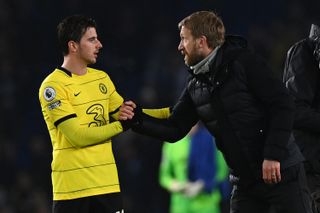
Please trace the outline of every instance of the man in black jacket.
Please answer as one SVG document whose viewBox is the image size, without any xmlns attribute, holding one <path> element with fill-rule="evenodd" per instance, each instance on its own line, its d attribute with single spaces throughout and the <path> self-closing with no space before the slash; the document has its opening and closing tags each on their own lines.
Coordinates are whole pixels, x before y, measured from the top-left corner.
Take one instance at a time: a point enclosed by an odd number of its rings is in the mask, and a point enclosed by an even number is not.
<svg viewBox="0 0 320 213">
<path fill-rule="evenodd" d="M 280 213 L 311 213 L 310 200 L 308 196 L 304 169 L 302 164 L 303 158 L 291 135 L 294 111 L 293 103 L 281 81 L 275 78 L 264 62 L 249 49 L 246 40 L 238 36 L 225 36 L 225 29 L 222 21 L 215 13 L 207 11 L 200 11 L 192 14 L 181 21 L 179 25 L 181 40 L 178 48 L 184 57 L 185 64 L 190 67 L 190 79 L 177 104 L 173 107 L 171 115 L 166 119 L 155 119 L 142 114 L 143 122 L 133 128 L 137 132 L 158 138 L 162 140 L 174 142 L 185 136 L 194 124 L 199 120 L 203 122 L 211 134 L 215 136 L 217 146 L 222 152 L 231 170 L 231 180 L 234 185 L 231 203 L 231 213 L 267 213 L 272 206 Z M 140 116 L 137 109 L 135 116 Z"/>
<path fill-rule="evenodd" d="M 289 49 L 286 60 L 283 78 L 289 91 L 293 97 L 296 105 L 295 119 L 294 124 L 294 134 L 297 142 L 302 152 L 306 159 L 305 163 L 305 167 L 310 191 L 313 198 L 313 204 L 314 212 L 320 212 L 320 111 L 320 67 L 319 63 L 320 57 L 320 28 L 318 25 L 312 24 L 309 37 L 302 40 L 296 43 Z"/>
</svg>

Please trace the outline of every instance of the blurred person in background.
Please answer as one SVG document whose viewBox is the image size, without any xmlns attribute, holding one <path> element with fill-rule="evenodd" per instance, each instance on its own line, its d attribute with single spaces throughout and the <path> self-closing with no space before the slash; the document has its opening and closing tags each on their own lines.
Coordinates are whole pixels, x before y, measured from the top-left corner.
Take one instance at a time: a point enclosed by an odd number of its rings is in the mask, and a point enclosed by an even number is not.
<svg viewBox="0 0 320 213">
<path fill-rule="evenodd" d="M 184 57 L 185 64 L 189 67 L 191 76 L 183 93 L 167 119 L 155 119 L 142 113 L 143 122 L 133 128 L 136 132 L 158 138 L 164 141 L 175 142 L 183 138 L 196 123 L 201 120 L 216 140 L 217 147 L 222 152 L 231 172 L 230 179 L 233 184 L 233 188 L 231 200 L 231 213 L 245 213 L 268 212 L 272 206 L 280 213 L 311 213 L 311 201 L 307 189 L 306 179 L 303 164 L 303 157 L 292 136 L 294 105 L 281 80 L 275 77 L 264 61 L 249 48 L 246 40 L 239 36 L 225 36 L 225 29 L 222 21 L 215 13 L 208 11 L 198 11 L 185 18 L 179 23 L 180 35 L 181 40 L 178 48 Z M 139 106 L 135 110 L 135 117 L 139 114 Z"/>
<path fill-rule="evenodd" d="M 182 139 L 173 144 L 165 142 L 163 145 L 162 154 L 162 160 L 160 166 L 160 182 L 161 186 L 168 190 L 171 195 L 170 208 L 170 213 L 220 213 L 221 194 L 219 190 L 219 185 L 228 177 L 228 170 L 222 155 L 216 148 L 214 140 L 210 133 L 200 124 L 198 124 L 191 129 L 191 132 Z"/>
<path fill-rule="evenodd" d="M 296 107 L 294 126 L 294 134 L 297 142 L 306 160 L 305 165 L 309 188 L 313 199 L 313 209 L 315 213 L 320 212 L 320 112 L 320 58 L 320 25 L 312 24 L 309 36 L 292 45 L 288 51 L 284 69 L 283 80 L 286 84 L 286 86 L 293 97 Z"/>
<path fill-rule="evenodd" d="M 124 110 L 128 108 L 126 117 L 132 118 L 133 113 L 131 107 L 123 104 L 123 99 L 117 92 L 113 83 L 107 74 L 103 71 L 87 67 L 91 64 L 95 64 L 102 45 L 97 36 L 95 21 L 91 18 L 80 15 L 74 15 L 64 19 L 57 27 L 58 37 L 64 58 L 62 65 L 49 74 L 42 83 L 39 92 L 39 97 L 44 118 L 51 138 L 53 150 L 52 171 L 53 197 L 53 212 L 58 213 L 117 213 L 124 213 L 121 195 L 117 169 L 112 149 L 111 138 L 116 135 L 128 129 L 136 121 L 132 120 L 113 121 L 119 118 L 118 113 L 120 108 Z"/>
</svg>

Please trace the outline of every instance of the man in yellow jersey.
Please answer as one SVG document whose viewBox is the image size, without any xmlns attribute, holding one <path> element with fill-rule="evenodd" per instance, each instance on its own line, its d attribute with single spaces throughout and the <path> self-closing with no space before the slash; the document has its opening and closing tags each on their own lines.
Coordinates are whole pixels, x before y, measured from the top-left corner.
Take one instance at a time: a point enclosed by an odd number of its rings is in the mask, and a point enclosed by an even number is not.
<svg viewBox="0 0 320 213">
<path fill-rule="evenodd" d="M 98 39 L 96 31 L 96 24 L 93 19 L 78 15 L 65 18 L 57 27 L 58 38 L 61 46 L 64 58 L 62 66 L 55 69 L 43 82 L 40 88 L 39 95 L 43 115 L 51 138 L 53 150 L 52 173 L 53 195 L 53 213 L 124 213 L 120 190 L 117 169 L 111 146 L 111 138 L 129 128 L 133 121 L 120 121 L 110 122 L 110 115 L 113 119 L 118 120 L 118 112 L 122 104 L 121 111 L 128 117 L 132 116 L 129 106 L 123 104 L 123 99 L 117 92 L 108 75 L 102 71 L 87 67 L 87 65 L 96 63 L 97 56 L 102 45 Z"/>
</svg>

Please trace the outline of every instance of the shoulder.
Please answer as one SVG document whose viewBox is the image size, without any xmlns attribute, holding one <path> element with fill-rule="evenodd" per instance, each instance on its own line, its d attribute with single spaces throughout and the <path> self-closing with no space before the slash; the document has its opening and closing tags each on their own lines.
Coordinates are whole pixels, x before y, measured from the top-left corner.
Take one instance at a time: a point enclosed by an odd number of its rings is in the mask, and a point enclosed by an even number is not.
<svg viewBox="0 0 320 213">
<path fill-rule="evenodd" d="M 110 78 L 108 74 L 106 74 L 108 73 L 104 71 L 99 69 L 88 67 L 88 72 L 93 75 L 97 76 L 99 78 L 106 78 L 106 80 L 110 80 Z"/>
<path fill-rule="evenodd" d="M 266 59 L 252 50 L 246 49 L 245 49 L 241 51 L 238 56 L 235 60 L 237 62 L 243 65 L 243 66 L 250 67 L 258 65 L 267 65 L 267 63 Z"/>
<path fill-rule="evenodd" d="M 305 38 L 305 39 L 300 40 L 292 45 L 290 48 L 296 47 L 307 48 L 311 48 L 314 44 L 314 40 L 313 40 L 309 38 Z"/>
<path fill-rule="evenodd" d="M 312 39 L 308 38 L 301 40 L 296 43 L 290 47 L 287 53 L 285 65 L 285 70 L 289 69 L 295 72 L 299 72 L 300 69 L 302 71 L 310 69 L 314 70 L 318 70 L 318 63 L 316 55 L 315 56 L 314 51 L 316 47 L 316 43 L 317 42 Z"/>
<path fill-rule="evenodd" d="M 40 87 L 40 91 L 43 87 L 47 87 L 46 86 L 51 84 L 56 85 L 58 85 L 62 83 L 63 79 L 63 73 L 60 73 L 58 69 L 56 69 L 48 75 L 42 82 Z"/>
<path fill-rule="evenodd" d="M 315 41 L 309 38 L 305 38 L 307 39 L 303 39 L 295 43 L 291 46 L 289 48 L 287 52 L 287 56 L 289 57 L 294 54 L 307 53 L 312 53 L 315 46 Z"/>
<path fill-rule="evenodd" d="M 88 67 L 87 70 L 88 68 L 88 72 L 94 74 L 98 75 L 107 76 L 108 74 L 104 71 L 99 69 Z"/>
<path fill-rule="evenodd" d="M 246 39 L 240 36 L 234 35 L 228 35 L 225 42 L 221 48 L 220 54 L 222 64 L 229 64 L 235 62 L 246 63 L 250 61 L 251 59 L 256 57 L 253 48 L 248 42 Z"/>
<path fill-rule="evenodd" d="M 58 69 L 56 69 L 46 77 L 41 84 L 39 90 L 39 98 L 41 99 L 43 98 L 47 100 L 47 101 L 54 97 L 58 90 L 63 90 L 64 87 L 69 83 L 70 76 L 69 76 L 65 73 L 62 71 Z M 48 95 L 49 93 L 49 97 Z"/>
</svg>

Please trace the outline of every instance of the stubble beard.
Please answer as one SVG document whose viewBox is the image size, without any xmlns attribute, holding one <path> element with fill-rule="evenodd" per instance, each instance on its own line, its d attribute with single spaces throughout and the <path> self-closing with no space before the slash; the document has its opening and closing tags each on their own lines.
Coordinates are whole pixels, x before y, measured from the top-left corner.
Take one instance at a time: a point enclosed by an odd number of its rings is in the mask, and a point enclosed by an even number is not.
<svg viewBox="0 0 320 213">
<path fill-rule="evenodd" d="M 186 55 L 185 58 L 185 64 L 190 67 L 190 66 L 194 66 L 204 59 L 204 57 L 203 56 L 199 54 L 194 53 L 192 54 Z"/>
</svg>

